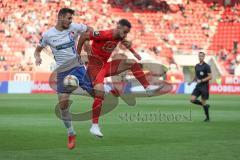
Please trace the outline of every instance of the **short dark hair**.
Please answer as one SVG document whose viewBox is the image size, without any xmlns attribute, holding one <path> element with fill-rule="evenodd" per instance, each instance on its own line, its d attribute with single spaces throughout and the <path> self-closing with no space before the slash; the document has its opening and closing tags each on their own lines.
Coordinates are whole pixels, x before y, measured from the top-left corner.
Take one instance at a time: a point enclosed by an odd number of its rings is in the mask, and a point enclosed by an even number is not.
<svg viewBox="0 0 240 160">
<path fill-rule="evenodd" d="M 118 25 L 119 24 L 123 26 L 126 26 L 130 28 L 132 27 L 130 22 L 126 19 L 122 19 L 118 21 Z"/>
<path fill-rule="evenodd" d="M 202 51 L 200 51 L 199 54 L 201 54 L 205 55 L 206 54 Z"/>
<path fill-rule="evenodd" d="M 75 11 L 69 8 L 61 8 L 58 13 L 58 16 L 63 16 L 67 14 L 68 13 L 72 14 L 72 16 L 75 12 Z"/>
</svg>

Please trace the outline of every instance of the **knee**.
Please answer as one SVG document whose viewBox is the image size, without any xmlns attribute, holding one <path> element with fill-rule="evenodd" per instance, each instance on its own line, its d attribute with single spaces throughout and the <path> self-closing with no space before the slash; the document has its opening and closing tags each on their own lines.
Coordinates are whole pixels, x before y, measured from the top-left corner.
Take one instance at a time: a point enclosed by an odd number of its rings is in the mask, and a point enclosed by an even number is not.
<svg viewBox="0 0 240 160">
<path fill-rule="evenodd" d="M 206 100 L 203 100 L 202 98 L 201 102 L 204 106 L 206 104 Z"/>
<path fill-rule="evenodd" d="M 68 108 L 69 106 L 69 100 L 63 100 L 59 102 L 59 106 L 61 110 L 64 110 Z"/>
<path fill-rule="evenodd" d="M 192 103 L 193 103 L 197 100 L 195 98 L 191 98 L 190 101 Z"/>
<path fill-rule="evenodd" d="M 94 89 L 97 90 L 103 90 L 103 83 L 98 83 L 94 85 Z"/>
<path fill-rule="evenodd" d="M 133 59 L 127 59 L 126 61 L 126 65 L 129 69 L 130 68 L 136 63 L 138 63 Z"/>
<path fill-rule="evenodd" d="M 104 87 L 103 83 L 97 83 L 99 84 L 95 84 L 94 87 L 95 96 L 103 96 L 104 94 Z"/>
<path fill-rule="evenodd" d="M 137 61 L 133 59 L 127 59 L 127 64 L 131 64 L 132 65 L 136 63 L 137 63 Z"/>
</svg>

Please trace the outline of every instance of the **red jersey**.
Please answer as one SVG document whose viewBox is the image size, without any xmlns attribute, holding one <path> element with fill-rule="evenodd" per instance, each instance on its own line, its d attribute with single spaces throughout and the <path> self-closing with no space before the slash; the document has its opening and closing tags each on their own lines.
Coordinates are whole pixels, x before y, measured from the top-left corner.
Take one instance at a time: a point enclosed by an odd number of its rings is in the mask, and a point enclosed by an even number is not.
<svg viewBox="0 0 240 160">
<path fill-rule="evenodd" d="M 107 62 L 107 61 L 111 55 L 111 54 L 121 40 L 115 40 L 113 37 L 113 30 L 105 30 L 103 31 L 95 31 L 91 33 L 90 34 L 90 40 L 93 40 L 91 47 L 92 49 L 92 54 L 101 57 L 103 61 Z"/>
</svg>

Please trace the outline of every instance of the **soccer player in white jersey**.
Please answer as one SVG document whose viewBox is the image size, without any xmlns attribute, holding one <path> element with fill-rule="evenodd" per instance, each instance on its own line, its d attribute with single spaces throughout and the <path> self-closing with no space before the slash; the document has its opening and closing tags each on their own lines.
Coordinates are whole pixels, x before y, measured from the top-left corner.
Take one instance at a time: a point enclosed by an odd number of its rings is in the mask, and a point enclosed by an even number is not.
<svg viewBox="0 0 240 160">
<path fill-rule="evenodd" d="M 83 65 L 81 64 L 79 56 L 77 53 L 75 44 L 78 37 L 82 32 L 92 31 L 92 28 L 87 26 L 83 24 L 78 24 L 72 23 L 73 16 L 74 14 L 74 10 L 67 8 L 61 8 L 58 14 L 57 24 L 44 33 L 41 39 L 39 44 L 36 48 L 34 53 L 36 65 L 40 65 L 42 61 L 40 54 L 43 49 L 47 46 L 50 46 L 55 59 L 57 65 L 60 69 L 57 75 L 57 88 L 59 104 L 61 117 L 64 123 L 64 124 L 68 131 L 68 148 L 72 150 L 75 146 L 76 140 L 76 133 L 73 127 L 69 110 L 69 93 L 65 91 L 63 85 L 63 81 L 64 77 L 70 74 L 76 76 L 79 80 L 79 85 L 88 92 L 91 93 L 92 91 L 92 85 L 90 79 L 86 75 L 86 71 Z"/>
</svg>

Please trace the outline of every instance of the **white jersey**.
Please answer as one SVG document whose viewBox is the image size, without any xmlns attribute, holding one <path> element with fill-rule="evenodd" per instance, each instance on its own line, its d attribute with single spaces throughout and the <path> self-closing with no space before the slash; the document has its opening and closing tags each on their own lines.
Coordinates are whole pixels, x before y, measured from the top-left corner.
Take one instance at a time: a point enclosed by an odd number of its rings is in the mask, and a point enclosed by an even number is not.
<svg viewBox="0 0 240 160">
<path fill-rule="evenodd" d="M 87 26 L 83 24 L 79 24 L 71 23 L 68 29 L 61 31 L 58 30 L 54 27 L 50 28 L 49 30 L 44 33 L 40 41 L 39 45 L 42 47 L 50 46 L 51 49 L 55 59 L 57 66 L 62 68 L 67 67 L 77 61 L 78 61 L 79 57 L 77 53 L 76 46 L 76 41 L 79 35 L 87 30 Z"/>
</svg>

